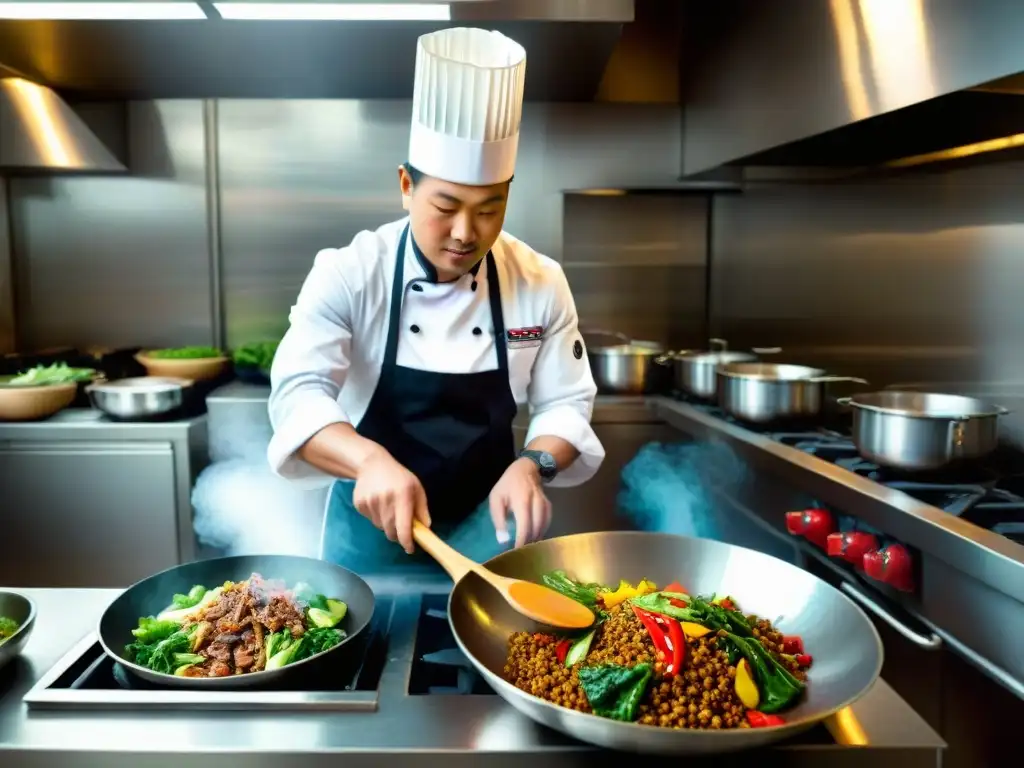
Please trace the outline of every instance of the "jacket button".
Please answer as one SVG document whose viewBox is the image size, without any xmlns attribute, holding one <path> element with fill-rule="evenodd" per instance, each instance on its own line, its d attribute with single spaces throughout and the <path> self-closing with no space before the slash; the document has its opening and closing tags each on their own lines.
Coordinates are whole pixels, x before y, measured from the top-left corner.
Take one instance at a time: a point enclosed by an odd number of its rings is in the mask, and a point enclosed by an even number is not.
<svg viewBox="0 0 1024 768">
<path fill-rule="evenodd" d="M 418 292 L 422 292 L 423 290 L 422 286 L 420 284 L 416 283 L 417 284 L 413 284 L 412 289 L 413 290 Z"/>
<path fill-rule="evenodd" d="M 473 335 L 481 335 L 482 331 L 479 327 L 474 327 L 472 330 Z"/>
<path fill-rule="evenodd" d="M 474 280 L 471 284 L 471 289 L 474 291 L 476 291 L 478 286 L 477 282 Z"/>
<path fill-rule="evenodd" d="M 420 329 L 418 325 L 414 324 L 410 326 L 410 329 L 412 333 L 417 333 L 421 330 Z"/>
</svg>

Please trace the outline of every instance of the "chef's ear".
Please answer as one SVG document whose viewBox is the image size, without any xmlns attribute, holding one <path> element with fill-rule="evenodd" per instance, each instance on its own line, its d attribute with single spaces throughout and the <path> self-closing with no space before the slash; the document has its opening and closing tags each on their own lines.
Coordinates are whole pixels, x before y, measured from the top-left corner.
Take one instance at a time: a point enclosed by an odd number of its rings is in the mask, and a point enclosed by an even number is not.
<svg viewBox="0 0 1024 768">
<path fill-rule="evenodd" d="M 400 188 L 402 199 L 402 205 L 404 210 L 409 211 L 411 202 L 414 184 L 412 178 L 404 164 L 398 166 Z"/>
</svg>

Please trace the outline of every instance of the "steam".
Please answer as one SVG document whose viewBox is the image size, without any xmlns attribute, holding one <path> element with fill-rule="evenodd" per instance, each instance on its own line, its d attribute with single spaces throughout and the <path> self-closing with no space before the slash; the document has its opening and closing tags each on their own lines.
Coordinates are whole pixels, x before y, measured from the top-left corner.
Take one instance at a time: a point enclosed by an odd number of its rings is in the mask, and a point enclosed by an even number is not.
<svg viewBox="0 0 1024 768">
<path fill-rule="evenodd" d="M 728 540 L 727 522 L 712 494 L 714 486 L 734 486 L 743 482 L 747 472 L 746 466 L 726 444 L 717 442 L 677 443 L 666 444 L 654 442 L 644 446 L 622 471 L 622 488 L 618 500 L 619 506 L 636 528 L 642 530 L 720 540 Z"/>
<path fill-rule="evenodd" d="M 314 557 L 319 556 L 319 542 L 326 491 L 312 492 L 300 490 L 271 472 L 261 451 L 259 455 L 214 462 L 200 474 L 193 489 L 194 531 L 202 544 L 224 550 L 230 555 L 261 554 L 284 554 Z"/>
</svg>

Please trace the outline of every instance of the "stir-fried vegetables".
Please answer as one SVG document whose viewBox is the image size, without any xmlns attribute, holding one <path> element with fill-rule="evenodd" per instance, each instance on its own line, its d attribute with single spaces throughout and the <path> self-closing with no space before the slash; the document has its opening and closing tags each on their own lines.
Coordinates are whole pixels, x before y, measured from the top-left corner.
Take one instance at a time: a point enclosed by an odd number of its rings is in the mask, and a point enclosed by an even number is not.
<svg viewBox="0 0 1024 768">
<path fill-rule="evenodd" d="M 281 584 L 271 584 L 254 574 L 244 582 L 228 582 L 213 589 L 197 584 L 186 593 L 175 594 L 169 606 L 155 616 L 142 617 L 133 631 L 134 641 L 125 647 L 126 659 L 156 672 L 193 677 L 216 677 L 277 669 L 314 656 L 340 643 L 347 634 L 338 626 L 347 614 L 347 604 L 315 592 L 309 585 L 301 584 L 289 591 Z"/>
<path fill-rule="evenodd" d="M 768 623 L 740 612 L 734 598 L 690 595 L 678 581 L 659 591 L 655 583 L 643 578 L 636 586 L 623 580 L 613 589 L 597 583 L 578 582 L 560 569 L 543 576 L 544 584 L 594 610 L 599 621 L 585 633 L 560 637 L 536 636 L 535 647 L 553 646 L 558 665 L 574 669 L 581 690 L 593 714 L 633 722 L 652 685 L 685 672 L 688 664 L 707 663 L 689 661 L 688 643 L 704 648 L 698 655 L 717 648 L 722 661 L 728 660 L 731 678 L 720 683 L 731 687 L 746 714 L 745 721 L 730 727 L 766 727 L 784 724 L 778 714 L 795 705 L 806 689 L 805 671 L 812 663 L 799 636 L 782 636 Z M 599 651 L 600 663 L 587 660 L 601 638 L 602 624 L 623 608 L 635 615 L 654 649 L 657 665 L 636 658 L 635 652 Z"/>
</svg>

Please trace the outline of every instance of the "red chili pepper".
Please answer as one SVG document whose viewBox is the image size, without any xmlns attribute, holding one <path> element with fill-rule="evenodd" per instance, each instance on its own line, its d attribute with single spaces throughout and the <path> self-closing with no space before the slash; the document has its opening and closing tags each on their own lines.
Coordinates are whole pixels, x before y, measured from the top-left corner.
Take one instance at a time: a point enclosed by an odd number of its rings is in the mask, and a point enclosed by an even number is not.
<svg viewBox="0 0 1024 768">
<path fill-rule="evenodd" d="M 762 713 L 756 710 L 747 710 L 746 714 L 748 721 L 752 728 L 771 727 L 784 725 L 785 721 L 778 715 Z"/>
<path fill-rule="evenodd" d="M 811 666 L 813 659 L 812 655 L 806 654 L 798 654 L 795 658 L 798 665 L 805 668 Z"/>
<path fill-rule="evenodd" d="M 796 635 L 785 635 L 783 638 L 783 652 L 790 655 L 801 654 L 804 652 L 804 648 L 802 638 Z"/>
<path fill-rule="evenodd" d="M 560 664 L 564 664 L 568 652 L 572 644 L 572 641 L 568 639 L 564 639 L 558 643 L 555 650 L 557 658 Z"/>
<path fill-rule="evenodd" d="M 721 601 L 720 604 L 721 607 L 726 610 L 735 610 L 736 608 L 734 603 L 730 599 L 726 598 Z"/>
<path fill-rule="evenodd" d="M 672 676 L 681 671 L 685 657 L 686 646 L 684 633 L 680 624 L 674 618 L 648 612 L 633 605 L 633 611 L 645 626 L 654 644 L 659 657 L 665 664 L 664 676 Z"/>
</svg>

